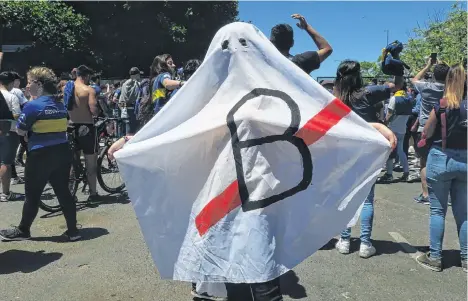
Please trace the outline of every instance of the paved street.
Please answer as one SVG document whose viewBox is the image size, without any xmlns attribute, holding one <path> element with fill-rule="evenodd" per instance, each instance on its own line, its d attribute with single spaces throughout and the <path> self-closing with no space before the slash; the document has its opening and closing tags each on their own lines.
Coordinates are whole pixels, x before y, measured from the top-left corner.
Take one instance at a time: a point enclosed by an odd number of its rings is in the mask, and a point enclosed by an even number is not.
<svg viewBox="0 0 468 301">
<path fill-rule="evenodd" d="M 144 242 L 131 204 L 124 198 L 108 196 L 105 203 L 96 208 L 83 210 L 78 213 L 78 221 L 82 226 L 83 240 L 75 243 L 66 243 L 58 236 L 66 230 L 63 216 L 49 217 L 41 210 L 32 229 L 33 241 L 0 243 L 0 301 L 98 301 L 111 300 L 174 301 L 191 300 L 189 284 L 171 281 L 161 281 Z M 444 245 L 445 270 L 441 273 L 432 272 L 419 266 L 414 259 L 416 248 L 424 248 L 428 242 L 428 206 L 417 204 L 412 199 L 419 191 L 419 183 L 411 184 L 399 183 L 390 185 L 378 185 L 376 192 L 376 212 L 374 222 L 373 240 L 378 252 L 377 256 L 367 259 L 360 259 L 357 252 L 359 246 L 357 240 L 352 243 L 353 254 L 343 256 L 333 249 L 333 243 L 326 246 L 282 278 L 282 289 L 286 300 L 332 301 L 337 300 L 381 301 L 408 300 L 422 301 L 466 300 L 466 275 L 459 266 L 459 248 L 455 224 L 450 211 L 448 215 Z M 0 203 L 0 228 L 18 224 L 23 201 Z M 16 192 L 24 192 L 22 185 L 16 185 L 11 189 Z M 359 234 L 356 227 L 353 231 L 354 238 Z"/>
</svg>

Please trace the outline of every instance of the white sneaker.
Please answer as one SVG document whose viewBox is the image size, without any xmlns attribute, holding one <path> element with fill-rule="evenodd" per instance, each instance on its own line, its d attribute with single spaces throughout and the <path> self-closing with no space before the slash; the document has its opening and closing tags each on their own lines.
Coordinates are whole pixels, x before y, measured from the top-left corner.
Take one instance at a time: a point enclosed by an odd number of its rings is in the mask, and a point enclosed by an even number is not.
<svg viewBox="0 0 468 301">
<path fill-rule="evenodd" d="M 335 247 L 338 251 L 339 253 L 344 254 L 349 254 L 350 250 L 350 240 L 341 239 L 340 237 L 340 240 L 336 243 Z"/>
<path fill-rule="evenodd" d="M 375 247 L 371 245 L 363 244 L 361 243 L 360 247 L 359 256 L 362 258 L 368 258 L 372 256 L 376 253 L 376 251 Z"/>
</svg>

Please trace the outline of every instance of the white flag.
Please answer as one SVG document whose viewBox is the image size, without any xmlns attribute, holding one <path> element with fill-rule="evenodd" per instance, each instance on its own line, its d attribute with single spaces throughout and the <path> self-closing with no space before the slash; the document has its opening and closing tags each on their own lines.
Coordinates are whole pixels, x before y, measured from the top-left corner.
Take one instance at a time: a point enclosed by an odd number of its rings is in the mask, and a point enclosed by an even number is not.
<svg viewBox="0 0 468 301">
<path fill-rule="evenodd" d="M 175 96 L 116 156 L 146 242 L 162 277 L 186 281 L 246 283 L 264 282 L 275 278 L 293 268 L 342 231 L 353 217 L 365 199 L 390 152 L 390 145 L 383 136 L 280 53 L 255 26 L 244 23 L 233 23 L 220 29 L 212 41 L 203 64 Z"/>
</svg>

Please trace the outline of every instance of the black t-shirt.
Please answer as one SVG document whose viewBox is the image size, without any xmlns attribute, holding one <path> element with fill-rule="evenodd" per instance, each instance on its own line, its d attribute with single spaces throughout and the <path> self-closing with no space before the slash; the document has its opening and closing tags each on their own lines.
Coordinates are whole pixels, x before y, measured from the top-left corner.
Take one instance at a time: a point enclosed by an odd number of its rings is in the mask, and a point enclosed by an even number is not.
<svg viewBox="0 0 468 301">
<path fill-rule="evenodd" d="M 465 100 L 460 104 L 460 108 L 456 109 L 446 109 L 446 125 L 447 129 L 446 138 L 446 147 L 452 149 L 467 149 L 467 101 Z M 442 141 L 441 132 L 442 134 L 440 114 L 444 111 L 436 106 L 437 125 L 433 137 L 434 141 L 433 144 L 442 147 Z"/>
<path fill-rule="evenodd" d="M 320 66 L 320 58 L 317 52 L 318 51 L 308 51 L 303 53 L 288 57 L 293 62 L 305 72 L 309 74 L 314 70 L 318 69 Z"/>
<path fill-rule="evenodd" d="M 353 96 L 352 106 L 352 110 L 367 122 L 378 122 L 377 112 L 376 105 L 377 104 L 390 98 L 391 92 L 389 85 L 375 85 L 373 86 L 368 86 L 363 88 L 359 91 L 355 92 Z"/>
</svg>

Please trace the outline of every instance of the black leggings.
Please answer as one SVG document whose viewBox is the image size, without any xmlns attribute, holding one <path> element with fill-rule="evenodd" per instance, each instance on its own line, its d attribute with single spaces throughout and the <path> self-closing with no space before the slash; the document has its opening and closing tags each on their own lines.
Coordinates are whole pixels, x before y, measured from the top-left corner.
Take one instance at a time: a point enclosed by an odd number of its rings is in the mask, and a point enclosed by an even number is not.
<svg viewBox="0 0 468 301">
<path fill-rule="evenodd" d="M 29 233 L 32 224 L 38 212 L 41 196 L 45 186 L 48 181 L 51 185 L 61 206 L 67 225 L 69 231 L 76 231 L 76 206 L 68 186 L 70 172 L 72 161 L 72 155 L 68 143 L 40 148 L 30 152 L 25 167 L 25 189 L 26 199 L 23 208 L 22 219 L 19 228 L 21 231 Z"/>
</svg>

